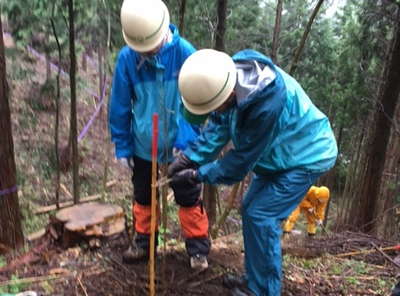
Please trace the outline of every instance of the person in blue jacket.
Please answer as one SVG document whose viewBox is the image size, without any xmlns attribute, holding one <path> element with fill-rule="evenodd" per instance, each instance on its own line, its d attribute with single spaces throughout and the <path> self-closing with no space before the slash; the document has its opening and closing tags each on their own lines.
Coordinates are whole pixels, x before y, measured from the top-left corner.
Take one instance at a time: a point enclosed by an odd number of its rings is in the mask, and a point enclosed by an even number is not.
<svg viewBox="0 0 400 296">
<path fill-rule="evenodd" d="M 178 74 L 183 63 L 195 50 L 191 44 L 180 36 L 176 27 L 169 22 L 169 13 L 165 4 L 159 0 L 124 0 L 121 9 L 121 20 L 123 37 L 127 45 L 120 50 L 114 72 L 109 110 L 109 122 L 111 138 L 115 145 L 116 158 L 133 172 L 134 200 L 132 211 L 135 223 L 134 227 L 136 235 L 133 243 L 123 255 L 124 262 L 130 263 L 149 257 L 151 204 L 151 162 L 152 140 L 152 116 L 155 112 L 159 114 L 158 163 L 170 163 L 173 159 L 173 147 L 184 149 L 188 143 L 196 138 L 198 133 L 197 129 L 186 121 L 181 114 L 182 105 L 178 85 Z M 208 235 L 208 219 L 200 204 L 201 185 L 193 186 L 189 184 L 180 184 L 173 187 L 176 202 L 180 205 L 179 216 L 192 268 L 207 268 L 207 256 L 210 246 Z"/>
<path fill-rule="evenodd" d="M 213 184 L 233 184 L 242 180 L 249 172 L 253 173 L 252 181 L 241 205 L 242 216 L 246 274 L 242 277 L 226 276 L 224 284 L 232 289 L 232 295 L 261 295 L 278 296 L 281 290 L 282 264 L 280 238 L 282 233 L 281 224 L 298 205 L 317 178 L 334 166 L 338 152 L 335 137 L 327 117 L 315 106 L 297 81 L 271 62 L 269 58 L 254 50 L 243 50 L 231 57 L 224 53 L 210 49 L 204 49 L 196 52 L 187 59 L 182 67 L 179 77 L 179 87 L 185 108 L 184 113 L 191 122 L 203 120 L 208 117 L 208 121 L 195 143 L 190 144 L 167 169 L 174 185 L 189 182 L 195 186 L 201 182 Z M 232 147 L 221 159 L 216 159 L 220 151 L 228 143 L 232 143 Z"/>
</svg>

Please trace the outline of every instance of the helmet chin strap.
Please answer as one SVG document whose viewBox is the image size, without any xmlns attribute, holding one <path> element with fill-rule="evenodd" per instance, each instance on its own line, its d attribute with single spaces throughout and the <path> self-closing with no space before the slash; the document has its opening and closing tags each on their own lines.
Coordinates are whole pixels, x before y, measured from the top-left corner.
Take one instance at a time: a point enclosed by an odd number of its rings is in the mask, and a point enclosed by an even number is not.
<svg viewBox="0 0 400 296">
<path fill-rule="evenodd" d="M 142 53 L 141 55 L 145 58 L 150 58 L 156 55 L 158 55 L 157 54 L 163 46 L 171 41 L 172 41 L 172 35 L 170 29 L 168 28 L 167 32 L 159 45 L 154 49 L 146 53 Z"/>
</svg>

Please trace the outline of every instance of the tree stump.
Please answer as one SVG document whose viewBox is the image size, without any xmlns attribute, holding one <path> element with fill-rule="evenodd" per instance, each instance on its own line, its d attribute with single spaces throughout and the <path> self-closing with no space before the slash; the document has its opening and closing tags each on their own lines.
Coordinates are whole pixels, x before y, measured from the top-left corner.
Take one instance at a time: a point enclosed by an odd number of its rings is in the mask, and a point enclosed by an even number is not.
<svg viewBox="0 0 400 296">
<path fill-rule="evenodd" d="M 65 247 L 70 247 L 77 243 L 84 241 L 88 242 L 90 246 L 99 246 L 100 240 L 122 232 L 125 228 L 125 217 L 123 209 L 120 206 L 95 202 L 91 202 L 89 203 L 79 204 L 68 208 L 62 209 L 56 213 L 53 225 L 62 244 Z"/>
</svg>

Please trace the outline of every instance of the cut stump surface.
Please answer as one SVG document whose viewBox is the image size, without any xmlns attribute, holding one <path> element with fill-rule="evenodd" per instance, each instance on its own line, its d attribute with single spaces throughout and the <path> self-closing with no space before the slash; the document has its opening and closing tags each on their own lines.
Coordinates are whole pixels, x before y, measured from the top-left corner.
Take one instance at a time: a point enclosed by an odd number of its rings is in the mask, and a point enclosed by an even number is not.
<svg viewBox="0 0 400 296">
<path fill-rule="evenodd" d="M 122 232 L 125 228 L 125 222 L 124 211 L 120 206 L 95 202 L 88 203 L 80 204 L 67 208 L 63 209 L 57 212 L 55 217 L 58 223 L 62 224 L 65 232 L 79 235 L 85 237 L 107 237 Z"/>
</svg>

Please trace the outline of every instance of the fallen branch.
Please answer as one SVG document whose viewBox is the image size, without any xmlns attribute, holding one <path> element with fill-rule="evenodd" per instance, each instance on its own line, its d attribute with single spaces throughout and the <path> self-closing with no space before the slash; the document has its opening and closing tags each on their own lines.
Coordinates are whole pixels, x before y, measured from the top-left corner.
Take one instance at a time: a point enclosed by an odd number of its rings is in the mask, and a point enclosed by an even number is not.
<svg viewBox="0 0 400 296">
<path fill-rule="evenodd" d="M 88 296 L 87 291 L 82 282 L 79 276 L 77 277 L 76 277 L 80 287 L 81 287 L 82 291 L 84 292 L 85 296 Z"/>
<path fill-rule="evenodd" d="M 194 278 L 196 278 L 199 274 L 203 272 L 205 270 L 196 270 L 198 271 L 194 271 L 190 276 L 184 278 L 178 282 L 176 286 L 179 287 L 181 287 L 184 283 L 189 281 Z"/>
<path fill-rule="evenodd" d="M 400 265 L 396 262 L 389 256 L 385 253 L 384 254 L 383 249 L 381 249 L 373 242 L 370 243 L 375 247 L 373 248 L 377 249 L 375 250 L 382 254 L 382 256 L 397 267 L 400 268 Z M 398 245 L 397 247 L 399 247 Z"/>
<path fill-rule="evenodd" d="M 59 209 L 64 208 L 73 205 L 73 198 L 71 194 L 63 184 L 60 184 L 60 187 L 64 192 L 71 200 L 72 201 L 67 201 L 59 204 Z M 39 208 L 34 211 L 34 214 L 43 214 L 54 210 L 58 210 L 57 209 L 56 203 L 52 205 L 41 207 Z M 92 201 L 96 200 L 100 198 L 101 198 L 101 194 L 95 194 L 97 195 L 93 195 L 83 198 L 80 199 L 80 203 Z M 113 186 L 118 183 L 117 182 L 116 180 L 112 180 L 106 183 L 106 188 L 108 188 Z"/>
<path fill-rule="evenodd" d="M 328 278 L 337 279 L 342 280 L 346 278 L 351 278 L 359 280 L 374 280 L 378 279 L 374 276 L 347 276 L 329 275 L 322 275 L 323 277 Z"/>
<path fill-rule="evenodd" d="M 60 187 L 63 192 L 69 197 L 67 198 L 73 199 L 73 196 L 72 195 L 68 190 L 64 184 L 60 183 Z"/>
<path fill-rule="evenodd" d="M 36 254 L 41 254 L 47 247 L 49 243 L 47 240 L 38 246 L 32 249 L 28 252 L 19 257 L 18 257 L 5 266 L 0 268 L 0 273 L 3 272 L 9 271 L 22 265 L 26 265 L 31 263 L 36 260 L 40 259 L 40 256 Z"/>
<path fill-rule="evenodd" d="M 188 286 L 191 290 L 192 289 L 209 281 L 216 279 L 220 277 L 225 273 L 223 272 L 219 272 L 219 273 L 212 275 L 200 281 L 188 284 Z"/>
<path fill-rule="evenodd" d="M 119 262 L 119 261 L 115 259 L 110 256 L 108 256 L 104 257 L 105 260 L 114 265 L 116 265 L 122 269 L 127 273 L 133 275 L 134 275 L 135 278 L 137 278 L 137 274 L 135 273 L 133 269 L 130 269 L 125 266 Z"/>
<path fill-rule="evenodd" d="M 40 238 L 46 234 L 46 230 L 47 229 L 43 228 L 38 231 L 30 234 L 26 237 L 29 242 L 31 242 Z"/>
<path fill-rule="evenodd" d="M 364 263 L 368 265 L 368 266 L 373 268 L 378 269 L 386 270 L 387 268 L 386 266 L 382 266 L 380 265 L 374 264 L 367 262 Z M 330 255 L 336 258 L 334 259 L 337 260 L 342 260 L 343 262 L 346 261 L 346 263 L 349 259 L 338 257 L 333 256 L 335 255 Z"/>
<path fill-rule="evenodd" d="M 51 205 L 42 207 L 39 208 L 34 211 L 34 214 L 43 214 L 52 211 L 57 210 L 57 208 L 55 204 Z M 100 198 L 102 196 L 99 194 L 95 194 L 97 195 L 94 195 L 83 198 L 80 199 L 80 203 L 88 202 L 96 200 Z M 65 202 L 59 204 L 59 209 L 64 208 L 70 206 L 71 206 L 74 204 L 73 200 Z"/>
<path fill-rule="evenodd" d="M 336 257 L 344 257 L 356 255 L 367 254 L 373 253 L 378 251 L 376 248 L 372 249 L 356 251 L 345 253 L 334 255 Z M 400 245 L 396 245 L 394 246 L 387 247 L 381 248 L 377 248 L 382 251 L 396 250 L 400 250 Z M 370 243 L 374 244 L 375 246 L 377 245 L 372 242 Z"/>
<path fill-rule="evenodd" d="M 45 281 L 55 280 L 60 278 L 62 276 L 58 275 L 48 275 L 44 276 L 32 277 L 17 279 L 9 280 L 2 282 L 0 282 L 0 287 L 5 287 L 11 285 L 15 285 L 30 284 Z"/>
<path fill-rule="evenodd" d="M 112 181 L 108 181 L 106 184 L 106 188 L 108 188 L 114 186 L 116 183 L 117 185 L 117 180 L 110 180 Z"/>
</svg>

